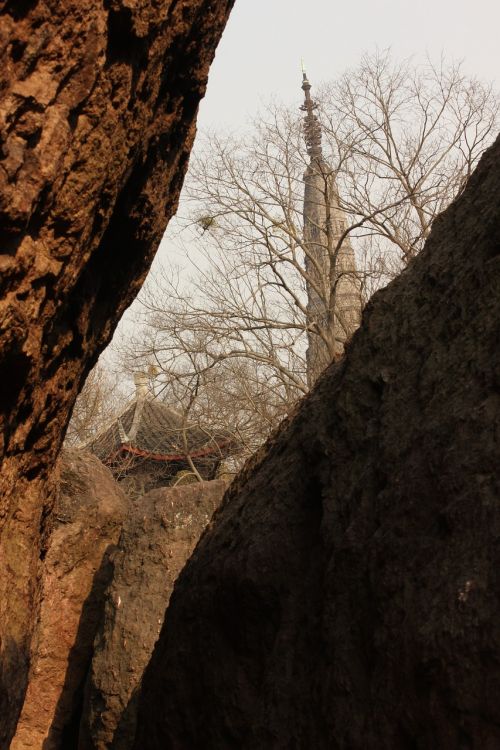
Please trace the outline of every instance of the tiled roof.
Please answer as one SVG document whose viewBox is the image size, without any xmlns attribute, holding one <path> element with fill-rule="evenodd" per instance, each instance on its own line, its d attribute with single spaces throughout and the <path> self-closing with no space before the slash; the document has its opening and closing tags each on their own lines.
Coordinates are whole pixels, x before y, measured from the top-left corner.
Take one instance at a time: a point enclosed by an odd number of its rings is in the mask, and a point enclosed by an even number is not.
<svg viewBox="0 0 500 750">
<path fill-rule="evenodd" d="M 231 447 L 232 440 L 227 432 L 206 429 L 201 425 L 188 420 L 186 425 L 181 414 L 164 403 L 146 397 L 134 400 L 119 417 L 114 420 L 104 431 L 89 443 L 87 447 L 103 461 L 109 460 L 119 449 L 126 448 L 129 452 L 162 460 L 178 460 L 186 455 L 186 441 L 189 453 L 192 457 L 201 456 L 216 456 L 227 455 Z"/>
</svg>

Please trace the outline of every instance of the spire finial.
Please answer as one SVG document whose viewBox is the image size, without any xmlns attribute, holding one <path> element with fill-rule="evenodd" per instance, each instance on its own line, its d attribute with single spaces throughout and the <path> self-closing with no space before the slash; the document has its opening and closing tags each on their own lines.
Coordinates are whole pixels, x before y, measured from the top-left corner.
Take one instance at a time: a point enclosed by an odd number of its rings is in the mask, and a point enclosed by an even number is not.
<svg viewBox="0 0 500 750">
<path fill-rule="evenodd" d="M 304 103 L 300 109 L 306 113 L 304 120 L 304 135 L 308 154 L 312 160 L 318 160 L 322 158 L 321 136 L 321 128 L 318 119 L 314 113 L 317 105 L 311 97 L 310 93 L 311 85 L 309 81 L 302 60 L 302 85 L 301 87 L 304 92 L 305 98 Z"/>
</svg>

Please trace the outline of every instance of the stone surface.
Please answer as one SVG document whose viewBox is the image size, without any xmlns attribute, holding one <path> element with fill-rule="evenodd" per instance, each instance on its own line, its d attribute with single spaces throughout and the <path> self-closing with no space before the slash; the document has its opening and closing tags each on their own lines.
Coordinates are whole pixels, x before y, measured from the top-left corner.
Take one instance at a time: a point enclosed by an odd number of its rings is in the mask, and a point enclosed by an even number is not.
<svg viewBox="0 0 500 750">
<path fill-rule="evenodd" d="M 74 400 L 90 367 L 108 341 L 121 314 L 137 292 L 176 203 L 191 146 L 198 101 L 204 93 L 208 69 L 233 0 L 1 0 L 0 5 L 0 627 L 0 747 L 7 747 L 21 706 L 26 680 L 33 613 L 38 605 L 44 526 L 54 496 L 49 476 L 59 450 Z"/>
<path fill-rule="evenodd" d="M 80 729 L 79 750 L 129 750 L 134 741 L 138 691 L 143 672 L 149 660 L 163 622 L 165 610 L 177 577 L 222 498 L 226 485 L 221 480 L 179 487 L 153 490 L 135 502 L 126 522 L 117 549 L 112 555 L 113 575 L 104 600 L 104 617 L 96 638 L 94 654 L 87 684 L 85 704 Z"/>
<path fill-rule="evenodd" d="M 500 746 L 500 344 L 500 144 L 499 140 L 485 155 L 461 197 L 436 221 L 424 251 L 396 281 L 373 298 L 342 362 L 331 367 L 293 417 L 235 482 L 176 585 L 162 632 L 144 679 L 135 750 L 258 748 L 397 750 L 494 750 Z"/>
<path fill-rule="evenodd" d="M 112 572 L 109 557 L 118 540 L 127 511 L 128 501 L 108 470 L 95 456 L 67 450 L 62 457 L 60 492 L 50 518 L 50 530 L 44 563 L 44 571 L 41 583 L 41 603 L 32 643 L 31 663 L 25 700 L 10 750 L 40 749 L 47 750 L 70 750 L 73 745 L 74 726 L 80 714 L 85 680 L 92 656 L 93 644 L 102 610 L 104 591 Z"/>
</svg>

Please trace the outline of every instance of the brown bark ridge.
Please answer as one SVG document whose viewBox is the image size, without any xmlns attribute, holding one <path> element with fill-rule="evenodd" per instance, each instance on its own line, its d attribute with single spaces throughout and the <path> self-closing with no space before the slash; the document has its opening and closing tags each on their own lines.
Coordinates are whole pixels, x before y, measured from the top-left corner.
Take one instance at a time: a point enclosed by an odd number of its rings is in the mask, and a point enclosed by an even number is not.
<svg viewBox="0 0 500 750">
<path fill-rule="evenodd" d="M 342 362 L 329 368 L 313 392 L 230 489 L 212 523 L 177 582 L 157 646 L 143 681 L 136 750 L 255 748 L 371 750 L 449 750 L 500 747 L 500 344 L 500 139 L 484 156 L 462 196 L 436 221 L 424 251 L 398 279 L 373 298 Z"/>
<path fill-rule="evenodd" d="M 85 681 L 91 662 L 95 637 L 102 614 L 104 593 L 113 572 L 110 558 L 119 538 L 130 503 L 108 470 L 95 456 L 75 451 L 67 451 L 62 454 L 60 491 L 49 521 L 51 527 L 41 582 L 41 604 L 34 629 L 27 690 L 21 713 L 10 749 L 41 748 L 45 750 L 71 749 L 81 713 Z"/>
<path fill-rule="evenodd" d="M 91 668 L 89 673 L 79 735 L 78 750 L 130 750 L 134 742 L 138 696 L 143 672 L 148 663 L 163 622 L 165 610 L 177 577 L 222 498 L 226 485 L 220 480 L 153 490 L 135 502 L 128 516 L 116 550 L 112 555 L 113 575 L 108 586 L 103 604 L 103 618 L 97 634 Z"/>
<path fill-rule="evenodd" d="M 234 0 L 0 0 L 0 389 L 0 748 L 8 747 L 25 687 L 31 623 L 38 596 L 40 542 L 51 496 L 48 475 L 59 450 L 72 405 L 89 368 L 109 340 L 118 318 L 137 292 L 176 203 L 193 138 L 197 105 L 205 89 L 209 65 Z"/>
</svg>

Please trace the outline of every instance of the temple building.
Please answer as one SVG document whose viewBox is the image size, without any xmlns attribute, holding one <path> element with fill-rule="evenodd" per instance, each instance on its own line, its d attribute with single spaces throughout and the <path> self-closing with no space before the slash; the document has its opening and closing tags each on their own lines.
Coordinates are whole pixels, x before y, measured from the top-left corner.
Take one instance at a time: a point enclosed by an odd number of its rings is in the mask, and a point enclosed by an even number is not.
<svg viewBox="0 0 500 750">
<path fill-rule="evenodd" d="M 309 162 L 304 175 L 304 202 L 303 207 L 305 264 L 307 293 L 307 315 L 308 347 L 306 357 L 308 385 L 312 386 L 326 366 L 333 360 L 342 355 L 345 343 L 359 326 L 361 313 L 361 285 L 353 249 L 346 231 L 349 227 L 347 216 L 341 207 L 335 172 L 323 157 L 321 126 L 315 112 L 317 106 L 310 94 L 311 85 L 304 72 L 302 84 L 305 99 L 301 109 L 305 112 L 304 123 L 304 134 Z"/>
<path fill-rule="evenodd" d="M 196 481 L 197 473 L 201 479 L 210 480 L 215 478 L 222 460 L 235 451 L 235 441 L 228 432 L 214 430 L 190 419 L 186 419 L 183 414 L 153 397 L 148 389 L 148 377 L 138 372 L 135 376 L 136 395 L 122 413 L 97 436 L 85 446 L 110 468 L 115 477 L 129 494 L 140 495 L 152 489 L 185 480 L 190 477 Z"/>
</svg>

